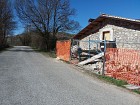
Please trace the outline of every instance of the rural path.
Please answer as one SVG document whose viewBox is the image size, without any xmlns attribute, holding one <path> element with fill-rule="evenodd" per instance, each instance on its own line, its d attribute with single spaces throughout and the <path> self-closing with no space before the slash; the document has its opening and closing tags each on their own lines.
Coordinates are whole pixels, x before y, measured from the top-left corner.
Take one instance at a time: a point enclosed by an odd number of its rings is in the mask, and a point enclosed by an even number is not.
<svg viewBox="0 0 140 105">
<path fill-rule="evenodd" d="M 124 90 L 118 87 L 104 83 L 101 81 L 90 77 L 74 69 L 74 68 L 67 64 L 65 64 L 55 59 L 45 57 L 41 54 L 33 51 L 30 47 L 21 46 L 17 46 L 1 53 L 0 54 L 0 105 L 140 105 L 140 97 L 137 95 Z"/>
</svg>

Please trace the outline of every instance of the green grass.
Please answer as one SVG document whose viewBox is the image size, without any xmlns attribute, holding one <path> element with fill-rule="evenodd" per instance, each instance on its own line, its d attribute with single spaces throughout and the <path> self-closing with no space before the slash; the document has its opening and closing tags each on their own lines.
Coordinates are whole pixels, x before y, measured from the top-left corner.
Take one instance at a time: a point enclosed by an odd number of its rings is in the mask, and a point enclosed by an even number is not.
<svg viewBox="0 0 140 105">
<path fill-rule="evenodd" d="M 139 89 L 136 89 L 132 91 L 136 93 L 139 94 L 140 94 L 140 90 Z"/>
<path fill-rule="evenodd" d="M 111 77 L 99 75 L 94 73 L 93 72 L 84 70 L 84 74 L 85 73 L 91 76 L 91 77 L 95 77 L 105 82 L 115 85 L 119 87 L 125 88 L 125 89 L 127 88 L 123 85 L 127 85 L 128 83 L 126 81 L 120 80 L 115 79 Z M 140 94 L 140 89 L 131 90 L 127 89 L 128 90 L 132 92 L 134 92 L 138 94 Z"/>
<path fill-rule="evenodd" d="M 106 76 L 98 76 L 98 78 L 110 83 L 116 85 L 116 86 L 125 87 L 123 86 L 128 84 L 126 81 L 114 79 L 114 78 Z"/>
<path fill-rule="evenodd" d="M 117 86 L 122 87 L 123 87 L 126 88 L 123 86 L 128 84 L 126 81 L 114 79 L 114 78 L 106 76 L 96 74 L 90 71 L 85 71 L 85 73 L 89 75 L 97 78 L 105 82 L 110 83 Z"/>
</svg>

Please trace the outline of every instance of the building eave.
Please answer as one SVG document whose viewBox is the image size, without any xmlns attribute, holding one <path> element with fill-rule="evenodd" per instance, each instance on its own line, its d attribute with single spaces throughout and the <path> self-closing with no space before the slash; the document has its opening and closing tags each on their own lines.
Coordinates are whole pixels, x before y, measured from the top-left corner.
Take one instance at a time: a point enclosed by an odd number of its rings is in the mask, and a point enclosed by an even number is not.
<svg viewBox="0 0 140 105">
<path fill-rule="evenodd" d="M 140 20 L 130 19 L 121 17 L 108 15 L 107 14 L 103 14 L 98 17 L 83 29 L 77 34 L 72 38 L 75 39 L 81 39 L 87 36 L 88 36 L 88 31 L 92 29 L 98 25 L 100 23 L 106 19 L 113 19 L 118 20 L 125 21 L 135 24 L 139 24 L 140 26 Z"/>
</svg>

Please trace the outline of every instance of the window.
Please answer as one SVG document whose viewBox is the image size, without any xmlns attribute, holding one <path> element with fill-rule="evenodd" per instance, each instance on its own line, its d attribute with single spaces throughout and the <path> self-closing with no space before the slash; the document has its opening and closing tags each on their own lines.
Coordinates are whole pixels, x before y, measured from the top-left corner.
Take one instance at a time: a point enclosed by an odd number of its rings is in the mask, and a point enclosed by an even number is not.
<svg viewBox="0 0 140 105">
<path fill-rule="evenodd" d="M 113 29 L 111 28 L 103 28 L 105 29 L 101 29 L 100 32 L 100 40 L 104 40 L 113 41 Z"/>
<path fill-rule="evenodd" d="M 106 40 L 110 41 L 110 31 L 104 31 L 103 33 L 102 40 Z"/>
</svg>

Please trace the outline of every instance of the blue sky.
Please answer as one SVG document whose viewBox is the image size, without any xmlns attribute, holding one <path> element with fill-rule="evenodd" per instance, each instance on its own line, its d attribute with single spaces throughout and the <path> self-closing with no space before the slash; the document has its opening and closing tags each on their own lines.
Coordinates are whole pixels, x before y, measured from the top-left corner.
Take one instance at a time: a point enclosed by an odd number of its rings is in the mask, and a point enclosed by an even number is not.
<svg viewBox="0 0 140 105">
<path fill-rule="evenodd" d="M 77 13 L 76 11 L 76 17 L 75 15 L 74 19 L 79 22 L 82 28 L 84 28 L 87 24 L 88 26 L 88 19 L 91 18 L 96 18 L 102 13 L 110 14 L 111 15 L 124 17 L 129 18 L 136 19 L 140 19 L 140 0 L 70 0 L 71 6 L 71 7 L 76 9 Z M 22 33 L 23 31 L 22 24 L 19 24 L 19 26 L 17 30 L 16 29 L 15 34 Z"/>
</svg>

